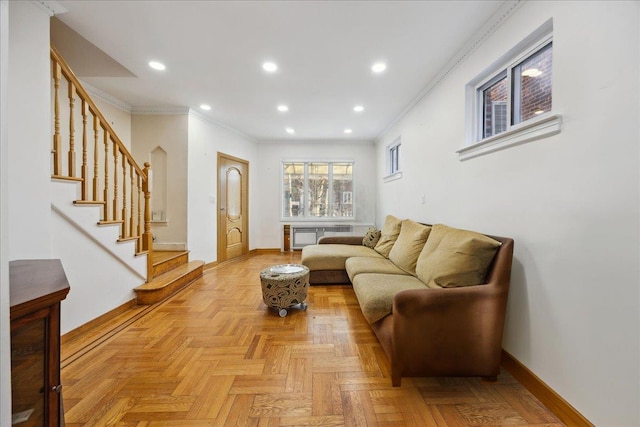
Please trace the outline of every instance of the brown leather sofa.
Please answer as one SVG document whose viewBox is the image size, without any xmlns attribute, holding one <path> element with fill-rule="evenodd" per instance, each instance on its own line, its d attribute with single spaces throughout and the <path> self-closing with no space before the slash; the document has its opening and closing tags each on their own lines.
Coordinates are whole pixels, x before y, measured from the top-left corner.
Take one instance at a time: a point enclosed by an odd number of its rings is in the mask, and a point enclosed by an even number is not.
<svg viewBox="0 0 640 427">
<path fill-rule="evenodd" d="M 408 289 L 400 291 L 394 295 L 390 314 L 369 323 L 382 346 L 391 364 L 392 386 L 400 386 L 402 377 L 423 376 L 478 376 L 488 380 L 495 380 L 500 371 L 502 342 L 513 254 L 514 241 L 510 238 L 487 236 L 501 243 L 488 267 L 483 284 L 461 287 Z M 340 260 L 336 259 L 321 265 L 317 263 L 318 253 L 333 253 L 335 248 L 342 251 L 337 258 L 349 253 L 348 245 L 355 247 L 362 245 L 362 237 L 330 237 L 321 239 L 316 247 L 303 250 L 302 263 L 310 267 L 310 284 L 351 283 L 345 267 L 340 267 Z M 387 280 L 391 283 L 394 277 L 387 274 Z M 355 256 L 363 256 L 359 247 Z M 380 256 L 384 262 L 389 262 L 384 256 Z"/>
</svg>

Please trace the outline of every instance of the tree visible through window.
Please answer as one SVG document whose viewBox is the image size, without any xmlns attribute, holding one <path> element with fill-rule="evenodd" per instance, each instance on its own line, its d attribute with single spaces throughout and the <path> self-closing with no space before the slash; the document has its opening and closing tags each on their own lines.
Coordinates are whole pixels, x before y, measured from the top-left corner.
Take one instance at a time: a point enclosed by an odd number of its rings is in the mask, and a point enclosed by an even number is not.
<svg viewBox="0 0 640 427">
<path fill-rule="evenodd" d="M 353 162 L 288 162 L 283 162 L 282 199 L 282 217 L 287 218 L 299 217 L 304 218 L 353 218 L 354 214 L 353 205 Z"/>
</svg>

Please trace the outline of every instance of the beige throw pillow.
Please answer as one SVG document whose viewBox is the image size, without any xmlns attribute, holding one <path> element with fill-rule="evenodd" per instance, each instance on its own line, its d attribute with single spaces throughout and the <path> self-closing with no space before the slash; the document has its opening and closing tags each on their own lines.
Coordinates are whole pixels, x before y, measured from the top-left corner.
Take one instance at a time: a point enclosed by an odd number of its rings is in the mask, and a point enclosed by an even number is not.
<svg viewBox="0 0 640 427">
<path fill-rule="evenodd" d="M 397 266 L 409 274 L 415 275 L 416 269 L 416 264 L 419 256 L 431 231 L 431 227 L 420 224 L 411 220 L 405 219 L 402 223 L 401 230 L 399 235 L 389 254 L 389 259 Z"/>
<path fill-rule="evenodd" d="M 388 258 L 390 252 L 400 233 L 402 223 L 401 220 L 391 215 L 387 215 L 385 222 L 381 230 L 381 236 L 378 242 L 374 248 L 380 254 Z"/>
<path fill-rule="evenodd" d="M 381 231 L 377 229 L 373 228 L 369 228 L 365 236 L 364 236 L 362 244 L 365 246 L 374 249 L 379 240 L 381 235 Z"/>
<path fill-rule="evenodd" d="M 433 225 L 428 239 L 418 259 L 416 269 L 416 276 L 430 288 L 469 286 L 483 284 L 487 269 L 501 243 L 495 240 L 476 232 L 452 228 L 441 224 Z"/>
</svg>

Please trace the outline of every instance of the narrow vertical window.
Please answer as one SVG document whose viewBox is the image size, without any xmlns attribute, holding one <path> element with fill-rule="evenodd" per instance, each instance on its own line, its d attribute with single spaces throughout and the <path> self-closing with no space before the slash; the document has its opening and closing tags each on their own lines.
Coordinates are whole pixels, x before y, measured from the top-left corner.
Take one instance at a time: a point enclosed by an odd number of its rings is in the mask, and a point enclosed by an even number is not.
<svg viewBox="0 0 640 427">
<path fill-rule="evenodd" d="M 399 162 L 400 144 L 397 144 L 390 149 L 390 171 L 392 174 L 397 172 L 400 170 L 399 166 Z"/>
<path fill-rule="evenodd" d="M 385 147 L 386 152 L 385 155 L 386 162 L 385 169 L 385 175 L 383 178 L 386 183 L 392 180 L 398 179 L 402 177 L 401 166 L 401 138 L 399 137 L 390 144 Z"/>
</svg>

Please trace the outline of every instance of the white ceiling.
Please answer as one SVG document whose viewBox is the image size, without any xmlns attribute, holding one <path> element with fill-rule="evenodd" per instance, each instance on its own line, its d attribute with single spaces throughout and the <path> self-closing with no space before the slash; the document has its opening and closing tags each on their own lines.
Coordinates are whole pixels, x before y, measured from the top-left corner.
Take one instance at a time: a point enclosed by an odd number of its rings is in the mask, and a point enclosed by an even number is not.
<svg viewBox="0 0 640 427">
<path fill-rule="evenodd" d="M 201 112 L 211 119 L 257 140 L 373 140 L 398 118 L 441 70 L 502 5 L 503 1 L 219 1 L 58 1 L 68 11 L 56 17 L 133 73 L 134 77 L 79 76 L 84 81 L 130 105 L 133 109 L 185 107 L 196 109 L 204 102 L 212 106 L 211 112 Z M 267 60 L 276 62 L 280 69 L 274 74 L 265 74 L 260 65 Z M 377 61 L 387 62 L 387 70 L 378 76 L 371 73 L 371 65 Z M 166 63 L 167 70 L 158 73 L 147 66 L 150 59 Z M 287 113 L 278 112 L 276 106 L 283 103 L 290 107 Z M 359 114 L 352 110 L 357 103 L 366 109 Z M 285 133 L 285 127 L 295 128 L 295 135 Z M 352 128 L 352 134 L 346 136 L 344 128 Z"/>
</svg>

